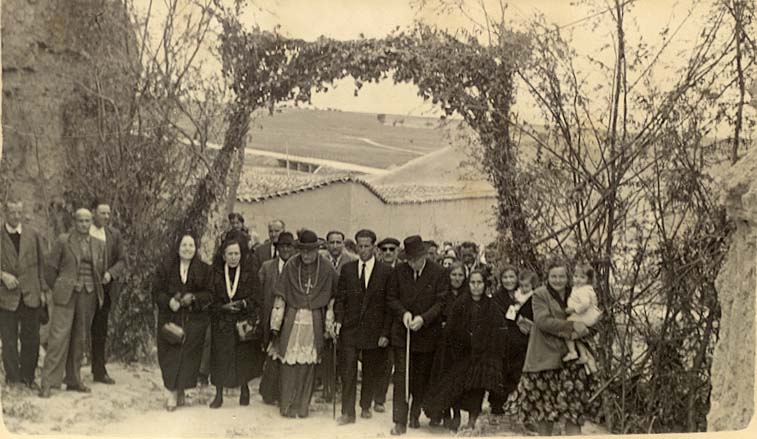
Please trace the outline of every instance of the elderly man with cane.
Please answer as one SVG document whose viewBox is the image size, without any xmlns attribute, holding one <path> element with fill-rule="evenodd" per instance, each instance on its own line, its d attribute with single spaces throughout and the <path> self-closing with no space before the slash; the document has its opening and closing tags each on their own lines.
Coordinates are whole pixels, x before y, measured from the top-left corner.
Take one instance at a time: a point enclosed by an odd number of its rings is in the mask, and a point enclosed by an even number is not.
<svg viewBox="0 0 757 439">
<path fill-rule="evenodd" d="M 398 265 L 390 277 L 387 289 L 387 305 L 393 316 L 391 339 L 395 363 L 393 381 L 393 418 L 394 426 L 391 430 L 391 435 L 400 435 L 405 433 L 409 413 L 409 428 L 420 428 L 419 418 L 424 397 L 427 387 L 437 340 L 441 335 L 441 321 L 440 316 L 449 288 L 449 279 L 442 267 L 426 258 L 426 250 L 421 237 L 414 234 L 403 241 L 408 261 Z"/>
</svg>

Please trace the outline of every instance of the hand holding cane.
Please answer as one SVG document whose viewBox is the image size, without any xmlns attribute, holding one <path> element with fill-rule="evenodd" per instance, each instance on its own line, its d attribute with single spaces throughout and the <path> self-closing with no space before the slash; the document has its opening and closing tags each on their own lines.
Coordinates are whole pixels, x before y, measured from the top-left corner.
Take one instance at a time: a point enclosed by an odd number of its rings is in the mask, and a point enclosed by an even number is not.
<svg viewBox="0 0 757 439">
<path fill-rule="evenodd" d="M 333 340 L 333 387 L 332 410 L 332 419 L 336 419 L 336 403 L 337 371 L 337 354 L 338 334 L 335 329 Z"/>
<path fill-rule="evenodd" d="M 410 361 L 410 330 L 409 325 L 406 329 L 406 347 L 405 370 L 405 402 L 409 409 L 409 383 Z M 405 425 L 407 428 L 407 424 L 409 417 L 406 417 Z"/>
</svg>

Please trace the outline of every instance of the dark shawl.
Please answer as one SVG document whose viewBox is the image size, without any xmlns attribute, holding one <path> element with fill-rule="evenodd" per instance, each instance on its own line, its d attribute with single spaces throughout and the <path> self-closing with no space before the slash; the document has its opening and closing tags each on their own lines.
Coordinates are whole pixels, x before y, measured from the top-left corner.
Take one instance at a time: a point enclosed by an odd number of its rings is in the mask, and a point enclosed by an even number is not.
<svg viewBox="0 0 757 439">
<path fill-rule="evenodd" d="M 436 387 L 430 388 L 425 407 L 428 413 L 439 413 L 451 406 L 462 395 L 469 390 L 478 389 L 492 390 L 498 387 L 501 380 L 501 362 L 500 341 L 496 336 L 497 331 L 503 324 L 501 315 L 493 305 L 492 299 L 484 295 L 478 303 L 474 302 L 469 293 L 458 298 L 452 308 L 447 327 L 447 339 L 444 371 L 440 374 L 442 378 Z"/>
</svg>

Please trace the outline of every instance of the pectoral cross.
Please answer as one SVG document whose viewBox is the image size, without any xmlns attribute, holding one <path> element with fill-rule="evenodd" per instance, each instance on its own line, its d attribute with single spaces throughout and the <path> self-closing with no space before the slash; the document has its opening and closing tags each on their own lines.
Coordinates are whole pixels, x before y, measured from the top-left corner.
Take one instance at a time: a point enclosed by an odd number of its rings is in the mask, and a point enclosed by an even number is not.
<svg viewBox="0 0 757 439">
<path fill-rule="evenodd" d="M 306 284 L 305 283 L 306 290 L 306 294 L 309 295 L 310 293 L 311 288 L 315 286 L 314 285 L 312 282 L 310 277 L 308 277 L 308 280 Z"/>
</svg>

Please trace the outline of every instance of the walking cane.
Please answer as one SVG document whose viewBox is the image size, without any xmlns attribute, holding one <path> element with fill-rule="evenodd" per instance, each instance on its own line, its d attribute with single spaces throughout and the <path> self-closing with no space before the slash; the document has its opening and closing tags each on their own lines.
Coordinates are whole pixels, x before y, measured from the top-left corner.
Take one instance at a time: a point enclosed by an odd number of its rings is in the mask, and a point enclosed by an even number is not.
<svg viewBox="0 0 757 439">
<path fill-rule="evenodd" d="M 409 405 L 410 398 L 409 393 L 409 382 L 410 360 L 410 329 L 408 326 L 406 329 L 406 350 L 405 373 L 405 402 L 407 406 L 408 412 L 410 408 Z M 409 415 L 406 419 L 406 428 L 409 417 Z"/>
<path fill-rule="evenodd" d="M 332 404 L 332 419 L 336 419 L 336 403 L 337 371 L 337 342 L 338 336 L 335 332 L 333 340 L 333 393 Z"/>
</svg>

